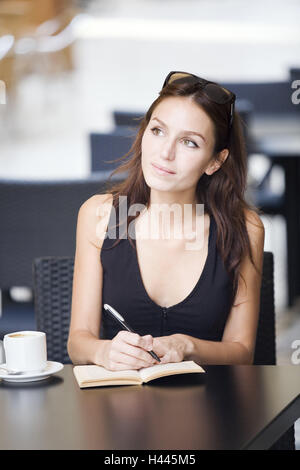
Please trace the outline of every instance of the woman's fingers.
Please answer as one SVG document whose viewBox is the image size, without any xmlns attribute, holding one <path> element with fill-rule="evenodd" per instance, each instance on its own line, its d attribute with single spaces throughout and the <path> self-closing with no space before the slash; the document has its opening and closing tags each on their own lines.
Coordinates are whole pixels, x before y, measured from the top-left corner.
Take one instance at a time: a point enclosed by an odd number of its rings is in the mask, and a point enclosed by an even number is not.
<svg viewBox="0 0 300 470">
<path fill-rule="evenodd" d="M 159 357 L 163 356 L 167 353 L 170 348 L 170 345 L 168 348 L 168 346 L 161 337 L 157 337 L 153 339 L 153 349 Z"/>
<path fill-rule="evenodd" d="M 147 367 L 154 365 L 150 362 L 146 362 L 138 358 L 124 353 L 116 350 L 112 350 L 110 356 L 111 362 L 116 363 L 120 363 L 126 366 L 127 369 L 139 369 Z M 151 355 L 150 358 L 152 360 Z"/>
<path fill-rule="evenodd" d="M 148 367 L 152 365 L 154 360 L 148 353 L 139 349 L 123 343 L 117 348 L 112 351 L 112 359 L 118 362 L 123 362 L 131 366 L 137 366 L 141 368 L 144 367 Z"/>
<path fill-rule="evenodd" d="M 116 364 L 125 364 L 129 368 L 138 369 L 154 365 L 156 362 L 147 351 L 152 350 L 153 339 L 151 335 L 147 335 L 143 337 L 135 333 L 124 331 L 120 331 L 112 341 L 110 353 L 110 361 Z"/>
<path fill-rule="evenodd" d="M 153 359 L 149 353 L 143 349 L 139 347 L 133 346 L 127 343 L 123 342 L 118 342 L 120 343 L 116 343 L 116 349 L 121 353 L 123 353 L 129 356 L 131 356 L 144 362 L 145 364 L 145 368 L 148 364 L 152 363 L 152 359 Z"/>
<path fill-rule="evenodd" d="M 151 350 L 153 346 L 153 337 L 150 335 L 141 336 L 136 333 L 134 333 L 126 331 L 120 331 L 115 337 L 131 345 L 142 348 L 146 350 Z"/>
</svg>

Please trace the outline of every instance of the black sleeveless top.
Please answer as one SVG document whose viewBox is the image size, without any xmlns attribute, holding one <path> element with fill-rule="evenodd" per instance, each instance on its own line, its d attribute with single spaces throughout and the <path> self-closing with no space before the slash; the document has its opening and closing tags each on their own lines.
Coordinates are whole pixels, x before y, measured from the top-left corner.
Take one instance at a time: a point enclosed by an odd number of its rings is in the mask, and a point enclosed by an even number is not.
<svg viewBox="0 0 300 470">
<path fill-rule="evenodd" d="M 164 336 L 179 333 L 189 335 L 201 339 L 216 341 L 221 341 L 226 321 L 231 308 L 232 284 L 216 246 L 216 237 L 217 233 L 215 219 L 210 214 L 210 222 L 207 258 L 204 267 L 196 285 L 184 300 L 169 307 L 162 307 L 155 303 L 148 295 L 142 280 L 136 251 L 132 246 L 127 238 L 121 239 L 115 247 L 111 248 L 117 238 L 108 238 L 115 230 L 115 218 L 111 212 L 106 237 L 103 242 L 100 256 L 103 269 L 102 305 L 106 303 L 112 306 L 122 315 L 133 330 L 142 336 L 150 333 L 153 337 Z M 112 318 L 103 307 L 100 329 L 100 338 L 112 339 L 121 329 L 117 321 Z M 127 225 L 121 224 L 120 228 L 116 230 L 117 234 Z M 118 209 L 116 209 L 117 224 L 119 222 Z"/>
</svg>

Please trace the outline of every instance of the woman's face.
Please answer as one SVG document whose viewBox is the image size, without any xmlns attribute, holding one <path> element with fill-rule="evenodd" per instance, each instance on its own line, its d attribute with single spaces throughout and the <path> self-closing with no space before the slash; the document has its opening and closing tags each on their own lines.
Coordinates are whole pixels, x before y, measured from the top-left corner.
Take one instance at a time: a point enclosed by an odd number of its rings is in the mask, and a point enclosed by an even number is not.
<svg viewBox="0 0 300 470">
<path fill-rule="evenodd" d="M 206 113 L 188 97 L 167 97 L 157 105 L 145 130 L 142 141 L 142 167 L 145 180 L 150 188 L 162 191 L 183 191 L 195 188 L 200 177 L 207 171 L 207 175 L 213 173 L 215 159 L 213 158 L 214 140 L 213 123 Z M 168 173 L 158 169 L 157 167 L 163 167 L 173 173 Z"/>
</svg>

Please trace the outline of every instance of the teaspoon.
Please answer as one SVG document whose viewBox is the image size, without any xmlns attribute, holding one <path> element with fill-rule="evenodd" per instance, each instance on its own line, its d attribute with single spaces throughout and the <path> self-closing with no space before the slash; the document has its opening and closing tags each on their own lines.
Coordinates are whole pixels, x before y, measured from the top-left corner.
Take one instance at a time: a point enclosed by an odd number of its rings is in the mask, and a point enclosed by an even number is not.
<svg viewBox="0 0 300 470">
<path fill-rule="evenodd" d="M 23 373 L 22 371 L 12 370 L 14 369 L 9 369 L 5 367 L 0 366 L 1 371 L 2 370 L 5 370 L 6 371 L 8 375 L 19 375 Z"/>
</svg>

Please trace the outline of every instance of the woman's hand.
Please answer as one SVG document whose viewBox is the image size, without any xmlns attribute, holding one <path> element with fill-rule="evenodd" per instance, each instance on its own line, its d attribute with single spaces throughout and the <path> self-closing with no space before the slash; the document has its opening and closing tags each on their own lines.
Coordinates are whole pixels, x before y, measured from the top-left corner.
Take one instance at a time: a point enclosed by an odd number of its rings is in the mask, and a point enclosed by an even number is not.
<svg viewBox="0 0 300 470">
<path fill-rule="evenodd" d="M 180 362 L 187 359 L 187 355 L 192 347 L 192 343 L 191 343 L 186 335 L 178 334 L 173 334 L 173 335 L 154 338 L 153 345 L 153 351 L 157 354 L 161 361 L 161 363 Z"/>
<path fill-rule="evenodd" d="M 101 365 L 110 370 L 116 371 L 121 370 L 139 369 L 152 366 L 158 362 L 147 352 L 153 349 L 153 338 L 151 335 L 141 336 L 135 333 L 125 331 L 121 331 L 111 340 L 106 342 L 101 359 Z"/>
</svg>

